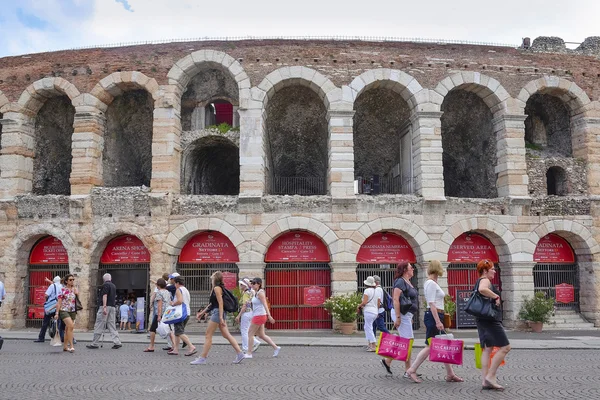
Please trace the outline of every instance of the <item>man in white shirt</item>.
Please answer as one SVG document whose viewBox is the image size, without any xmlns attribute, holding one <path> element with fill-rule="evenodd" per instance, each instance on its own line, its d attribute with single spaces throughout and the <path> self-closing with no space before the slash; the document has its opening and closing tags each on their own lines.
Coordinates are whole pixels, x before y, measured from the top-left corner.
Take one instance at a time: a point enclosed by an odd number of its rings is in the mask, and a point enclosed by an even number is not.
<svg viewBox="0 0 600 400">
<path fill-rule="evenodd" d="M 48 287 L 45 293 L 45 301 L 56 299 L 60 293 L 62 289 L 61 279 L 59 276 L 55 276 L 52 282 Z M 46 332 L 51 321 L 55 315 L 55 309 L 53 312 L 44 315 L 41 329 L 38 336 L 38 339 L 34 340 L 35 343 L 41 343 L 45 341 Z M 64 328 L 61 332 L 61 339 L 63 338 L 64 332 Z M 48 278 L 45 280 L 49 282 Z"/>
<path fill-rule="evenodd" d="M 373 330 L 376 335 L 377 330 L 382 332 L 389 333 L 389 331 L 386 327 L 385 322 L 385 317 L 386 313 L 383 307 L 385 301 L 386 301 L 383 290 L 381 286 L 381 279 L 378 275 L 373 275 L 376 286 L 375 292 L 375 296 L 380 298 L 380 307 L 378 310 L 378 316 L 373 324 Z"/>
</svg>

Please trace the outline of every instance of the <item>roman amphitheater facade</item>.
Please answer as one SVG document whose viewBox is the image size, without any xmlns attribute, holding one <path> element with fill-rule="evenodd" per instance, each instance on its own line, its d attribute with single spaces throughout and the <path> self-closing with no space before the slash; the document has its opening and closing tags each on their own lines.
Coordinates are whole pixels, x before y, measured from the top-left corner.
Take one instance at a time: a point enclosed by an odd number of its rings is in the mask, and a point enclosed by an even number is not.
<svg viewBox="0 0 600 400">
<path fill-rule="evenodd" d="M 274 240 L 290 232 L 307 232 L 320 240 L 329 252 L 330 293 L 351 292 L 359 287 L 357 254 L 367 239 L 381 233 L 397 235 L 407 242 L 414 253 L 422 280 L 428 260 L 438 259 L 450 266 L 449 251 L 458 238 L 476 233 L 493 244 L 501 274 L 505 323 L 514 325 L 523 296 L 534 294 L 535 253 L 541 239 L 553 233 L 566 241 L 574 253 L 576 310 L 584 318 L 600 326 L 600 214 L 600 53 L 593 37 L 574 51 L 542 37 L 529 48 L 395 42 L 283 40 L 207 41 L 78 50 L 0 58 L 0 278 L 6 285 L 7 297 L 0 310 L 0 327 L 24 328 L 27 318 L 30 258 L 35 243 L 49 235 L 59 240 L 67 251 L 69 272 L 76 274 L 88 311 L 79 316 L 83 327 L 93 318 L 94 287 L 104 249 L 111 240 L 125 234 L 139 238 L 150 254 L 149 273 L 151 281 L 176 269 L 180 254 L 189 239 L 206 231 L 222 233 L 237 250 L 239 276 L 265 276 L 266 255 Z M 223 132 L 214 122 L 214 104 L 231 105 L 230 130 Z"/>
</svg>

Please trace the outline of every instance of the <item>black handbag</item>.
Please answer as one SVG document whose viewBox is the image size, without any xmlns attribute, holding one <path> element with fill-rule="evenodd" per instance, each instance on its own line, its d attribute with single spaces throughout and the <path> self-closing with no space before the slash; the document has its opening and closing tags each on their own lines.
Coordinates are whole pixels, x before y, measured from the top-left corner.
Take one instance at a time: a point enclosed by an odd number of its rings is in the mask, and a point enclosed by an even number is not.
<svg viewBox="0 0 600 400">
<path fill-rule="evenodd" d="M 81 302 L 78 296 L 79 295 L 76 295 L 75 302 L 76 307 L 76 311 L 79 311 L 83 309 L 83 307 Z"/>
<path fill-rule="evenodd" d="M 492 320 L 498 320 L 500 315 L 500 309 L 495 305 L 494 300 L 484 296 L 478 291 L 480 280 L 478 280 L 476 284 L 472 294 L 468 300 L 465 306 L 465 312 L 476 317 L 481 319 Z"/>
<path fill-rule="evenodd" d="M 56 336 L 57 328 L 57 323 L 53 318 L 50 323 L 50 325 L 48 329 L 48 333 L 50 337 L 50 338 L 54 338 L 55 334 Z"/>
<path fill-rule="evenodd" d="M 408 286 L 404 280 L 403 278 L 398 278 L 403 280 L 404 285 L 404 289 L 401 289 L 400 302 L 400 311 L 402 315 L 403 315 L 407 314 L 412 307 L 412 301 L 408 295 L 407 296 L 408 290 Z"/>
</svg>

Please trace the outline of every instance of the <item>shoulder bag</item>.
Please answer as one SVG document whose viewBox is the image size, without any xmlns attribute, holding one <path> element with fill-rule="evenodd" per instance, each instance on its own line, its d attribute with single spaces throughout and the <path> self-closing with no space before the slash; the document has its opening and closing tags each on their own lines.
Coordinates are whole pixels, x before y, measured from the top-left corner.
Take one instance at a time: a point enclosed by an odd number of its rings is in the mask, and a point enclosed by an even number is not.
<svg viewBox="0 0 600 400">
<path fill-rule="evenodd" d="M 56 285 L 54 282 L 52 285 L 54 289 L 54 293 L 52 298 L 49 297 L 44 304 L 44 311 L 46 315 L 54 314 L 56 310 L 57 300 L 57 294 Z"/>
<path fill-rule="evenodd" d="M 76 295 L 75 300 L 76 311 L 84 310 L 81 302 L 78 296 L 79 295 Z"/>
<path fill-rule="evenodd" d="M 479 292 L 479 286 L 481 279 L 479 279 L 476 284 L 472 294 L 468 300 L 465 306 L 465 312 L 476 317 L 481 319 L 492 320 L 497 320 L 499 316 L 500 311 L 492 299 L 484 296 Z"/>
<path fill-rule="evenodd" d="M 403 315 L 407 314 L 412 307 L 412 301 L 408 295 L 408 286 L 402 277 L 397 279 L 401 280 L 404 286 L 403 290 L 401 287 L 401 293 L 399 301 L 400 301 L 400 311 L 402 315 Z"/>
</svg>

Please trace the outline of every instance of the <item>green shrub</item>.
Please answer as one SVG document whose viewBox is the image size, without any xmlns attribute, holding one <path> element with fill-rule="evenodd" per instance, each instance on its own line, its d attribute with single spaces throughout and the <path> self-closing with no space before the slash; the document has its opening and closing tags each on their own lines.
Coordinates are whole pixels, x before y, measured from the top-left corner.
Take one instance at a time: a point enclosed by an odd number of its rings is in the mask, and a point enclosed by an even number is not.
<svg viewBox="0 0 600 400">
<path fill-rule="evenodd" d="M 450 295 L 445 295 L 444 300 L 444 309 L 445 313 L 450 315 L 451 317 L 455 314 L 456 310 L 456 303 L 455 303 Z"/>
<path fill-rule="evenodd" d="M 545 323 L 549 322 L 550 316 L 554 309 L 554 299 L 545 297 L 547 296 L 542 292 L 536 292 L 533 298 L 528 298 L 524 295 L 523 299 L 524 301 L 518 315 L 518 317 L 522 320 L 533 322 L 540 322 Z"/>
<path fill-rule="evenodd" d="M 358 316 L 357 312 L 357 308 L 362 301 L 362 296 L 356 292 L 351 294 L 345 294 L 333 296 L 328 299 L 324 302 L 324 308 L 338 321 L 344 323 L 350 323 L 356 321 Z"/>
</svg>

